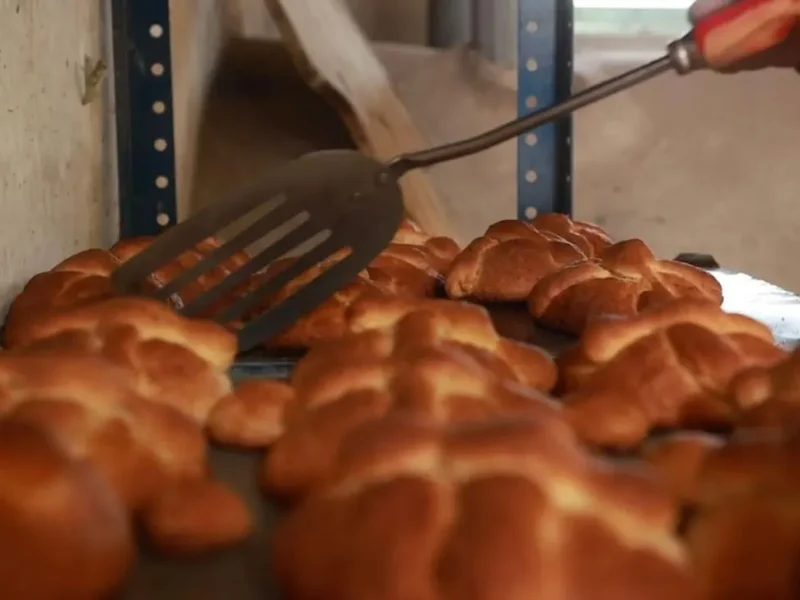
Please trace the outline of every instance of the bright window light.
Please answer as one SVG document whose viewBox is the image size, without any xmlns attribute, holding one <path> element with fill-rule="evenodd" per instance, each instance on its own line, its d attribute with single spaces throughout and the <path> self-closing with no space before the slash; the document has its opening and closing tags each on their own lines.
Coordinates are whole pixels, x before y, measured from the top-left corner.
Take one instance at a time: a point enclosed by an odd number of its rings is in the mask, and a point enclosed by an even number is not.
<svg viewBox="0 0 800 600">
<path fill-rule="evenodd" d="M 579 8 L 604 9 L 652 9 L 656 10 L 671 9 L 688 9 L 694 0 L 574 0 L 574 7 Z"/>
</svg>

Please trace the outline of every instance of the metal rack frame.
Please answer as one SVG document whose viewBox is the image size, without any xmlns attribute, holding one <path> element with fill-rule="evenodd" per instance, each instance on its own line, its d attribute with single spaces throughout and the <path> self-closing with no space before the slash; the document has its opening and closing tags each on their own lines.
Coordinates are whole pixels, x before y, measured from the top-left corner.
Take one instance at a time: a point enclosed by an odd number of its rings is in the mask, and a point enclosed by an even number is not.
<svg viewBox="0 0 800 600">
<path fill-rule="evenodd" d="M 518 0 L 518 114 L 524 114 L 536 108 L 550 105 L 568 96 L 571 92 L 573 65 L 573 8 L 571 0 Z M 536 132 L 520 137 L 518 141 L 518 219 L 530 219 L 540 212 L 557 212 L 572 215 L 572 119 L 565 119 L 561 122 L 540 128 Z"/>
<path fill-rule="evenodd" d="M 170 36 L 169 0 L 111 0 L 116 123 L 119 212 L 120 216 L 119 231 L 120 238 L 157 234 L 177 220 Z"/>
</svg>

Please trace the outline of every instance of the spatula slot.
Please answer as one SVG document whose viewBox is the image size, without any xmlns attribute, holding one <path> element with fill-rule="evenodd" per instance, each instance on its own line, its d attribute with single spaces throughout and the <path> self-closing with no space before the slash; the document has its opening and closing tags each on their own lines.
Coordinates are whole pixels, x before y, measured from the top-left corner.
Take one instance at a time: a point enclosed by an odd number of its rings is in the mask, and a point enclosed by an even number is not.
<svg viewBox="0 0 800 600">
<path fill-rule="evenodd" d="M 184 287 L 192 283 L 214 268 L 221 264 L 238 252 L 245 250 L 251 251 L 251 247 L 258 241 L 258 248 L 265 249 L 285 238 L 309 220 L 310 216 L 307 211 L 297 212 L 297 208 L 290 205 L 285 205 L 259 218 L 256 222 L 248 226 L 219 247 L 158 290 L 153 296 L 158 299 L 164 300 L 181 291 Z M 314 235 L 313 231 L 305 230 L 307 235 Z"/>
<path fill-rule="evenodd" d="M 254 257 L 248 262 L 225 278 L 217 285 L 196 297 L 179 311 L 186 316 L 197 316 L 251 280 L 256 273 L 274 261 L 297 251 L 299 247 L 308 248 L 309 242 L 316 241 L 315 247 L 301 257 L 302 262 L 310 260 L 312 265 L 340 249 L 335 246 L 331 248 L 319 247 L 330 237 L 331 229 L 319 230 L 317 225 L 309 220 Z M 214 318 L 219 322 L 226 323 L 239 319 L 259 301 L 258 297 L 252 298 L 253 294 L 247 294 Z M 242 302 L 249 299 L 247 305 Z"/>
<path fill-rule="evenodd" d="M 319 242 L 317 246 L 299 257 L 295 262 L 279 272 L 258 282 L 259 284 L 215 316 L 215 320 L 222 324 L 228 324 L 242 319 L 256 311 L 260 303 L 264 307 L 268 300 L 293 280 L 301 276 L 319 263 L 322 263 L 337 253 L 342 251 L 342 247 L 334 240 L 329 238 L 330 231 L 326 237 Z M 271 257 L 264 258 L 264 255 L 259 255 L 253 259 L 263 266 L 272 262 Z"/>
<path fill-rule="evenodd" d="M 282 331 L 319 304 L 321 298 L 327 298 L 342 287 L 342 281 L 353 281 L 363 266 L 363 260 L 358 254 L 352 253 L 318 273 L 286 298 L 248 322 L 237 333 L 240 352 L 247 352 Z M 251 296 L 261 298 L 268 296 L 287 282 L 301 275 L 314 265 L 314 261 L 305 261 L 304 257 L 263 286 L 257 289 Z"/>
</svg>

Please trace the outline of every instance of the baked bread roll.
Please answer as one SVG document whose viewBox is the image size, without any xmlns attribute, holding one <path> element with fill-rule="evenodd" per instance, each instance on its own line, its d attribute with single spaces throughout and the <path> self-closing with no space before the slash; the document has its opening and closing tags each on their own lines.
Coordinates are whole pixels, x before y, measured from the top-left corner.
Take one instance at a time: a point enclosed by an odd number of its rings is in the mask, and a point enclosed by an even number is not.
<svg viewBox="0 0 800 600">
<path fill-rule="evenodd" d="M 449 238 L 428 236 L 407 219 L 395 235 L 391 244 L 352 282 L 336 292 L 323 303 L 265 343 L 266 347 L 276 349 L 306 349 L 339 337 L 347 333 L 345 313 L 350 305 L 362 297 L 385 296 L 396 296 L 416 298 L 433 296 L 439 284 L 443 282 L 443 275 L 453 258 L 459 251 L 457 244 Z M 256 314 L 286 299 L 346 256 L 347 252 L 340 252 L 319 263 L 282 287 L 278 293 L 265 300 L 261 307 L 253 312 Z M 274 262 L 256 277 L 252 288 L 276 275 L 294 263 L 296 258 L 287 257 Z"/>
<path fill-rule="evenodd" d="M 574 220 L 566 215 L 558 213 L 539 213 L 534 219 L 528 222 L 537 230 L 555 234 L 576 246 L 582 253 L 591 258 L 597 256 L 604 250 L 613 243 L 612 237 L 602 228 L 589 222 Z"/>
<path fill-rule="evenodd" d="M 797 557 L 800 551 L 800 494 L 785 492 L 771 492 L 750 494 L 734 498 L 729 502 L 715 508 L 701 511 L 692 522 L 686 535 L 686 539 L 701 597 L 710 600 L 793 600 L 800 597 L 800 584 L 797 577 Z"/>
<path fill-rule="evenodd" d="M 800 552 L 800 479 L 797 467 L 800 456 L 797 435 L 774 435 L 763 429 L 757 434 L 736 435 L 732 441 L 709 454 L 704 462 L 698 478 L 697 502 L 699 507 L 688 526 L 686 537 L 703 597 L 715 600 L 793 599 L 800 595 L 800 584 L 797 579 L 797 558 Z"/>
<path fill-rule="evenodd" d="M 693 266 L 671 260 L 659 260 L 641 240 L 633 239 L 617 243 L 605 249 L 596 259 L 570 264 L 544 277 L 535 284 L 528 298 L 528 310 L 542 325 L 570 333 L 580 334 L 593 319 L 607 315 L 627 317 L 634 316 L 644 309 L 661 305 L 680 299 L 701 299 L 720 305 L 722 301 L 722 287 L 713 276 Z"/>
<path fill-rule="evenodd" d="M 450 238 L 441 236 L 430 236 L 409 220 L 405 220 L 396 233 L 391 243 L 371 264 L 367 271 L 368 277 L 377 280 L 393 278 L 399 281 L 399 295 L 411 295 L 422 296 L 433 295 L 436 284 L 441 283 L 453 260 L 460 251 L 458 244 Z M 421 282 L 416 288 L 412 285 L 415 280 Z M 408 281 L 405 287 L 401 284 L 404 280 Z M 427 279 L 422 275 L 428 275 Z M 433 281 L 429 281 L 432 275 Z"/>
<path fill-rule="evenodd" d="M 472 242 L 455 258 L 450 266 L 445 285 L 446 294 L 453 299 L 468 298 L 484 302 L 493 301 L 511 302 L 525 300 L 536 283 L 544 276 L 555 271 L 568 264 L 586 259 L 593 250 L 593 245 L 575 230 L 571 239 L 582 241 L 583 251 L 575 244 L 550 231 L 537 229 L 534 224 L 521 221 L 505 220 L 491 225 L 483 235 Z"/>
<path fill-rule="evenodd" d="M 86 462 L 74 460 L 58 441 L 44 431 L 30 425 L 6 419 L 0 423 L 0 551 L 0 594 L 4 600 L 83 600 L 107 597 L 121 585 L 135 557 L 133 538 L 126 510 L 103 478 Z"/>
<path fill-rule="evenodd" d="M 225 484 L 217 481 L 200 479 L 176 483 L 161 494 L 142 511 L 141 520 L 148 535 L 163 554 L 183 557 L 204 554 L 218 549 L 232 546 L 248 538 L 254 531 L 253 516 L 241 498 Z"/>
<path fill-rule="evenodd" d="M 670 533 L 676 519 L 675 506 L 643 477 L 599 462 L 581 451 L 567 429 L 557 422 L 521 419 L 486 421 L 471 427 L 444 430 L 425 424 L 395 418 L 369 425 L 351 436 L 337 459 L 336 476 L 325 490 L 307 500 L 278 525 L 272 553 L 276 579 L 292 600 L 380 598 L 406 598 L 440 600 L 496 600 L 516 598 L 607 598 L 622 600 L 694 598 L 683 549 Z"/>
<path fill-rule="evenodd" d="M 758 366 L 740 373 L 733 381 L 728 391 L 730 403 L 740 408 L 742 412 L 738 421 L 739 428 L 781 430 L 788 433 L 800 432 L 800 352 L 796 348 L 785 360 L 773 365 Z"/>
<path fill-rule="evenodd" d="M 423 247 L 429 254 L 429 260 L 430 266 L 440 273 L 445 273 L 453 259 L 461 251 L 458 245 L 453 239 L 442 236 L 432 236 L 422 231 L 420 227 L 410 220 L 404 219 L 394 237 L 391 243 L 396 245 Z"/>
<path fill-rule="evenodd" d="M 408 414 L 439 423 L 480 422 L 488 418 L 513 415 L 536 415 L 554 420 L 560 416 L 559 406 L 536 391 L 495 376 L 461 346 L 444 342 L 426 347 L 417 345 L 407 351 L 400 348 L 388 357 L 368 359 L 357 346 L 376 348 L 386 343 L 387 332 L 373 331 L 358 335 L 351 343 L 355 353 L 350 362 L 331 360 L 333 356 L 348 357 L 348 351 L 342 340 L 335 348 L 315 348 L 297 367 L 293 379 L 297 392 L 296 401 L 288 406 L 284 418 L 284 432 L 271 447 L 263 467 L 263 482 L 270 492 L 294 501 L 310 493 L 331 476 L 331 469 L 342 442 L 355 428 L 394 413 Z"/>
<path fill-rule="evenodd" d="M 545 391 L 552 389 L 557 377 L 556 369 L 550 357 L 537 347 L 504 338 L 498 334 L 487 311 L 482 307 L 472 304 L 440 299 L 414 300 L 410 299 L 369 297 L 362 299 L 352 305 L 347 313 L 348 331 L 359 333 L 375 330 L 391 331 L 391 349 L 388 345 L 382 352 L 412 352 L 415 347 L 446 342 L 457 345 L 499 376 L 512 379 L 524 385 Z"/>
<path fill-rule="evenodd" d="M 166 305 L 150 299 L 127 297 L 118 297 L 47 312 L 37 319 L 29 321 L 24 329 L 17 332 L 15 347 L 53 355 L 55 360 L 75 354 L 95 354 L 124 369 L 136 392 L 156 402 L 175 408 L 202 424 L 213 406 L 232 389 L 227 373 L 234 360 L 237 348 L 236 337 L 223 327 L 203 319 L 188 319 L 175 313 Z"/>
<path fill-rule="evenodd" d="M 725 313 L 714 303 L 691 300 L 683 300 L 645 311 L 633 318 L 597 320 L 588 327 L 578 344 L 558 359 L 567 417 L 584 441 L 605 447 L 629 448 L 639 444 L 654 428 L 685 428 L 728 427 L 735 423 L 740 410 L 726 396 L 728 386 L 738 373 L 755 366 L 768 366 L 783 360 L 787 353 L 776 346 L 769 328 L 745 316 Z"/>
<path fill-rule="evenodd" d="M 325 342 L 339 338 L 347 332 L 345 315 L 348 307 L 360 297 L 373 295 L 382 296 L 391 292 L 379 283 L 373 282 L 363 273 L 358 275 L 354 281 L 341 288 L 310 312 L 302 316 L 275 336 L 264 342 L 264 347 L 273 349 L 304 350 Z M 260 306 L 252 311 L 254 316 L 284 301 L 343 258 L 347 254 L 339 253 L 307 270 L 281 287 L 277 293 L 264 298 Z M 274 262 L 254 278 L 252 286 L 256 290 L 258 285 L 276 276 L 296 262 L 297 258 L 287 257 Z"/>
<path fill-rule="evenodd" d="M 0 418 L 13 418 L 38 427 L 50 433 L 72 456 L 87 460 L 97 468 L 130 510 L 134 511 L 154 498 L 173 482 L 206 477 L 206 442 L 201 427 L 191 418 L 167 404 L 148 400 L 137 394 L 130 384 L 127 373 L 99 356 L 62 353 L 58 355 L 46 352 L 21 351 L 0 353 Z"/>
<path fill-rule="evenodd" d="M 11 304 L 3 332 L 3 345 L 7 348 L 14 348 L 26 342 L 28 326 L 48 313 L 115 296 L 109 277 L 118 266 L 140 252 L 152 242 L 153 237 L 141 237 L 118 242 L 108 250 L 92 249 L 81 252 L 58 264 L 49 271 L 35 275 Z M 157 271 L 142 284 L 155 288 L 160 287 L 216 249 L 220 241 L 210 238 Z M 219 282 L 249 259 L 245 253 L 237 253 L 222 264 L 208 272 L 182 290 L 180 296 L 172 296 L 172 303 L 179 306 L 191 300 L 210 287 Z M 205 314 L 212 314 L 238 294 L 239 290 L 230 297 L 212 307 Z"/>
<path fill-rule="evenodd" d="M 218 444 L 242 448 L 265 448 L 282 434 L 282 422 L 284 413 L 291 404 L 295 402 L 295 392 L 292 386 L 282 381 L 261 379 L 248 379 L 239 384 L 233 392 L 223 398 L 215 405 L 208 418 L 207 431 L 210 438 Z"/>
<path fill-rule="evenodd" d="M 703 432 L 679 431 L 647 441 L 642 447 L 641 457 L 654 471 L 658 479 L 670 493 L 691 506 L 697 500 L 699 480 L 707 457 L 726 442 L 724 437 Z"/>
</svg>

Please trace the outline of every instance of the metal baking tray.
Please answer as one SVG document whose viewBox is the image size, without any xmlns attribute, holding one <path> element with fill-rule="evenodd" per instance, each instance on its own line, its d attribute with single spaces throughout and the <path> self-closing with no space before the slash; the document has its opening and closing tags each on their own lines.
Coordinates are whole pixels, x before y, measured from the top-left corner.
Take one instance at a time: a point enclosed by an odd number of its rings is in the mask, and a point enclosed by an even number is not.
<svg viewBox="0 0 800 600">
<path fill-rule="evenodd" d="M 164 560 L 144 550 L 126 588 L 118 597 L 122 600 L 170 600 L 188 598 L 195 600 L 276 600 L 281 598 L 271 574 L 269 563 L 269 534 L 280 515 L 281 508 L 265 499 L 258 487 L 257 470 L 261 461 L 261 453 L 227 450 L 216 448 L 210 454 L 211 467 L 216 477 L 230 484 L 240 493 L 256 516 L 256 530 L 250 539 L 236 547 L 197 560 L 185 561 Z M 726 310 L 743 313 L 769 325 L 782 346 L 793 349 L 800 340 L 800 297 L 775 286 L 744 274 L 718 269 L 711 271 L 723 285 Z M 511 338 L 539 345 L 556 355 L 574 342 L 574 338 L 548 331 L 536 325 L 521 305 L 490 305 L 487 306 L 500 333 Z M 234 381 L 256 377 L 287 377 L 298 357 L 291 354 L 265 355 L 243 357 L 231 371 Z"/>
</svg>

